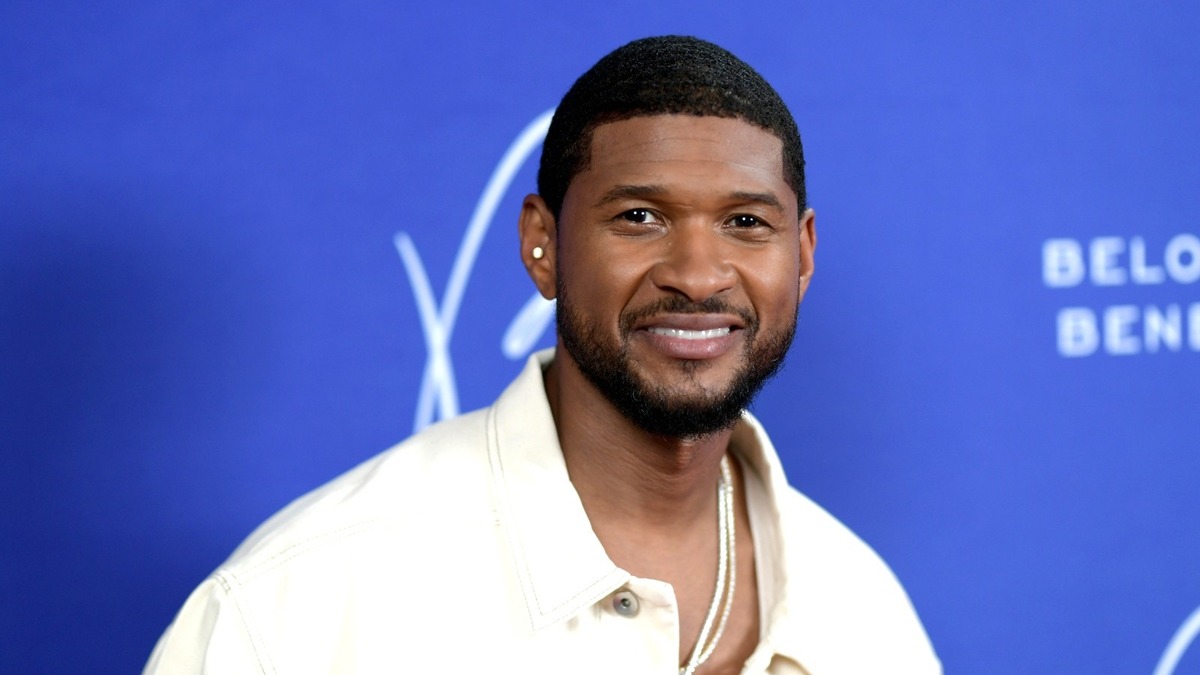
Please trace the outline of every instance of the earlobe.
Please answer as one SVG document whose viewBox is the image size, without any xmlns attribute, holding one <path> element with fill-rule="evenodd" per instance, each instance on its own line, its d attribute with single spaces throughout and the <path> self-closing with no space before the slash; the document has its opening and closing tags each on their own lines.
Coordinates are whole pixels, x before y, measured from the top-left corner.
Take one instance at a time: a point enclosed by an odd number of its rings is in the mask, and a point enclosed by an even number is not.
<svg viewBox="0 0 1200 675">
<path fill-rule="evenodd" d="M 799 269 L 800 275 L 799 284 L 801 298 L 811 280 L 814 269 L 814 254 L 817 240 L 815 224 L 815 212 L 810 208 L 800 215 L 800 264 Z"/>
<path fill-rule="evenodd" d="M 556 223 L 555 218 L 539 195 L 531 194 L 526 196 L 523 202 L 518 224 L 520 248 L 520 255 L 528 274 L 543 297 L 549 300 L 556 297 L 556 256 L 555 245 Z"/>
</svg>

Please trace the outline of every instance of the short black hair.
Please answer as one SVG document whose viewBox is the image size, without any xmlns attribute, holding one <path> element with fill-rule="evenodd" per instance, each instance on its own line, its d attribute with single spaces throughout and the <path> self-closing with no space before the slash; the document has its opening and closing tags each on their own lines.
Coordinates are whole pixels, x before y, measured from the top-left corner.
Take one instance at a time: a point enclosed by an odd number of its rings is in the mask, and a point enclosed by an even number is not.
<svg viewBox="0 0 1200 675">
<path fill-rule="evenodd" d="M 663 36 L 638 39 L 614 50 L 585 72 L 566 93 L 555 113 L 543 145 L 537 181 L 539 193 L 555 216 L 559 217 L 569 182 L 589 165 L 593 129 L 603 124 L 635 117 L 663 114 L 686 114 L 740 119 L 767 130 L 782 141 L 784 178 L 796 194 L 801 213 L 807 207 L 803 152 L 799 132 L 790 112 L 778 94 L 757 71 L 725 49 L 695 37 Z"/>
</svg>

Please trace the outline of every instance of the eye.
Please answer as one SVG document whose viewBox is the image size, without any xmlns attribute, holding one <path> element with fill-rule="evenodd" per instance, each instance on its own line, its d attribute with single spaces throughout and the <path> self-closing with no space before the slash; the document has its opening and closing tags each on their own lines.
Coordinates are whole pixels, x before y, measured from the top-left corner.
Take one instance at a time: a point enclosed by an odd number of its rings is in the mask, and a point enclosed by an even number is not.
<svg viewBox="0 0 1200 675">
<path fill-rule="evenodd" d="M 622 213 L 620 217 L 626 221 L 641 224 L 651 223 L 655 220 L 655 216 L 650 210 L 638 208 L 629 210 Z"/>
<path fill-rule="evenodd" d="M 755 216 L 747 214 L 739 214 L 731 218 L 730 223 L 738 228 L 752 228 L 762 226 L 767 226 L 766 222 Z"/>
</svg>

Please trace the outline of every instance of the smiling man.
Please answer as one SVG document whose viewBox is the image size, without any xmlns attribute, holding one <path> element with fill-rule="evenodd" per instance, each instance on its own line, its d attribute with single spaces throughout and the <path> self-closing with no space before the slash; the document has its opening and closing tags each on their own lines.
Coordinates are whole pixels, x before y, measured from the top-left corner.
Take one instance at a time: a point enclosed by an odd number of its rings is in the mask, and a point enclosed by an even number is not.
<svg viewBox="0 0 1200 675">
<path fill-rule="evenodd" d="M 813 271 L 815 219 L 805 200 L 803 156 L 795 122 L 776 92 L 751 68 L 719 47 L 693 38 L 665 37 L 635 41 L 606 56 L 574 84 L 557 110 L 543 149 L 537 193 L 525 199 L 519 221 L 522 260 L 541 294 L 558 302 L 558 348 L 536 355 L 493 406 L 432 428 L 291 505 L 258 531 L 192 595 L 156 648 L 147 673 L 338 673 L 413 672 L 933 674 L 941 667 L 901 586 L 879 558 L 838 521 L 788 486 L 772 443 L 745 407 L 785 358 Z"/>
</svg>

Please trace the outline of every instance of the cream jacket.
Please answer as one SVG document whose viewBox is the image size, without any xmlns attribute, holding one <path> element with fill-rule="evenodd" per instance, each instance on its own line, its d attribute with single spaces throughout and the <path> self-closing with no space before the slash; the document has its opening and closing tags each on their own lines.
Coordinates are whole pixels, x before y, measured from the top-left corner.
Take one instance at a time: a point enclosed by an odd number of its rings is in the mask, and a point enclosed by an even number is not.
<svg viewBox="0 0 1200 675">
<path fill-rule="evenodd" d="M 675 675 L 678 671 L 677 607 L 669 584 L 633 577 L 613 564 L 595 536 L 566 471 L 543 386 L 542 369 L 552 356 L 550 351 L 538 353 L 492 407 L 436 425 L 300 499 L 265 523 L 195 590 L 158 643 L 145 669 L 146 674 L 479 673 Z M 834 518 L 788 485 L 773 447 L 757 421 L 747 414 L 734 433 L 733 447 L 744 466 L 760 596 L 762 637 L 743 673 L 831 675 L 934 675 L 942 670 L 903 588 L 874 552 Z M 636 612 L 615 612 L 611 595 L 628 590 L 637 598 Z"/>
</svg>

